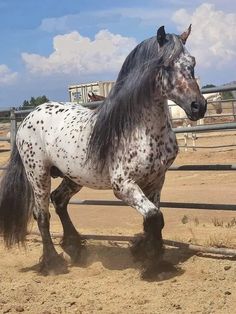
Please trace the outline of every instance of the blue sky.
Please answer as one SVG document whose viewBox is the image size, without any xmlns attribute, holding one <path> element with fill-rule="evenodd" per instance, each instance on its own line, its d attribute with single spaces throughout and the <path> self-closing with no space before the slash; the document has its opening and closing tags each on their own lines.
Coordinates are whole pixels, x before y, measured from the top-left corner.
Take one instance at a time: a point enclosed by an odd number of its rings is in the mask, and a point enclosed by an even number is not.
<svg viewBox="0 0 236 314">
<path fill-rule="evenodd" d="M 211 83 L 218 85 L 236 80 L 236 0 L 212 0 L 207 1 L 193 0 L 118 0 L 45 0 L 41 1 L 25 0 L 0 0 L 0 37 L 1 41 L 0 58 L 0 107 L 18 106 L 26 99 L 44 94 L 52 100 L 68 101 L 68 94 L 67 89 L 69 84 L 81 83 L 100 80 L 111 80 L 115 79 L 125 57 L 136 44 L 144 39 L 155 35 L 157 27 L 165 25 L 166 31 L 172 33 L 180 33 L 192 22 L 193 30 L 187 45 L 188 50 L 197 58 L 196 72 L 202 84 Z"/>
</svg>

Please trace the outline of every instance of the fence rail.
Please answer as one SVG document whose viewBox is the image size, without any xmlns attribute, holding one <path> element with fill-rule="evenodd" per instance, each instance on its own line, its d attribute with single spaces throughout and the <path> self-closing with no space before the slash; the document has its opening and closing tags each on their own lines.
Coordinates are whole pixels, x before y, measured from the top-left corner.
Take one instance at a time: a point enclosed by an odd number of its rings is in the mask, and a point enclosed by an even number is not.
<svg viewBox="0 0 236 314">
<path fill-rule="evenodd" d="M 232 130 L 236 129 L 236 122 L 228 122 L 230 123 L 225 123 L 210 125 L 201 125 L 190 127 L 183 127 L 175 128 L 173 129 L 175 133 L 187 133 L 212 131 L 223 130 Z"/>
<path fill-rule="evenodd" d="M 172 202 L 160 202 L 160 206 L 164 208 L 172 208 L 197 209 L 218 210 L 222 210 L 235 211 L 236 209 L 236 205 L 232 204 L 221 204 L 201 203 L 192 203 Z M 69 204 L 74 205 L 89 205 L 108 206 L 127 206 L 127 204 L 122 201 L 116 200 L 71 200 Z"/>
</svg>

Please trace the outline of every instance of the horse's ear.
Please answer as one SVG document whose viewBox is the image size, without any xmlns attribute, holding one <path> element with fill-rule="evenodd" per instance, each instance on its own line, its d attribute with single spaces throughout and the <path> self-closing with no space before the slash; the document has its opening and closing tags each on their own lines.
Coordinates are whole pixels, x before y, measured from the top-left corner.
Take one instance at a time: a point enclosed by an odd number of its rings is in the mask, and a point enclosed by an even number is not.
<svg viewBox="0 0 236 314">
<path fill-rule="evenodd" d="M 187 30 L 180 35 L 180 38 L 184 45 L 186 42 L 188 37 L 191 32 L 191 26 L 193 25 L 190 24 Z"/>
<path fill-rule="evenodd" d="M 165 31 L 164 26 L 161 26 L 157 31 L 157 40 L 158 42 L 160 47 L 163 46 L 164 42 L 165 44 L 166 39 L 166 35 Z"/>
</svg>

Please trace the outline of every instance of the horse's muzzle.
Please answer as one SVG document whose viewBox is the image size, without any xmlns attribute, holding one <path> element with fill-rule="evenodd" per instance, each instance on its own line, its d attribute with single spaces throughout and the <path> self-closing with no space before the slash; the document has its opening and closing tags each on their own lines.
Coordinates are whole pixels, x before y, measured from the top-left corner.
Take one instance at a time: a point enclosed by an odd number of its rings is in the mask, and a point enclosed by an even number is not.
<svg viewBox="0 0 236 314">
<path fill-rule="evenodd" d="M 189 115 L 189 119 L 195 121 L 204 117 L 207 107 L 207 102 L 204 98 L 204 101 L 199 102 L 195 102 L 195 101 L 191 103 L 191 113 Z"/>
</svg>

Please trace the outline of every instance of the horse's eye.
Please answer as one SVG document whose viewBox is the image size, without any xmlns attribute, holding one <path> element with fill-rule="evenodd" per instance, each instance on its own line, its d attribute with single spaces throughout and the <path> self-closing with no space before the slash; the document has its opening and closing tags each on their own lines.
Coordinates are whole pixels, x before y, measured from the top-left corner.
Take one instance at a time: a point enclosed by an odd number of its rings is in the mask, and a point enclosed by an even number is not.
<svg viewBox="0 0 236 314">
<path fill-rule="evenodd" d="M 194 69 L 195 68 L 191 67 L 191 72 L 190 72 L 192 77 L 194 77 L 195 76 Z"/>
<path fill-rule="evenodd" d="M 194 76 L 194 67 L 190 66 L 187 67 L 187 68 L 190 73 L 193 78 Z"/>
</svg>

